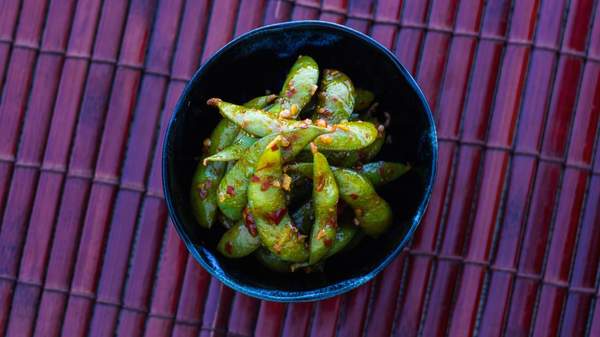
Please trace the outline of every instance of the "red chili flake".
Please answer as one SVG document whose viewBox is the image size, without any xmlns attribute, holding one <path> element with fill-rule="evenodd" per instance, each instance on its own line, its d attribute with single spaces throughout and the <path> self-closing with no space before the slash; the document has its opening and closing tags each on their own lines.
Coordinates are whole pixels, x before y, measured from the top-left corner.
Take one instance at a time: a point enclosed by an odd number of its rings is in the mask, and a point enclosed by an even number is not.
<svg viewBox="0 0 600 337">
<path fill-rule="evenodd" d="M 386 173 L 386 171 L 384 167 L 382 166 L 380 166 L 378 171 L 379 171 L 380 176 L 385 177 Z"/>
<path fill-rule="evenodd" d="M 233 197 L 236 194 L 235 191 L 234 187 L 230 185 L 228 185 L 227 188 L 226 192 L 227 194 L 228 195 Z"/>
<path fill-rule="evenodd" d="M 277 151 L 279 148 L 277 143 L 275 143 L 271 146 L 271 150 L 273 151 Z"/>
<path fill-rule="evenodd" d="M 330 238 L 325 238 L 323 241 L 324 245 L 327 247 L 331 247 L 331 246 L 333 242 Z"/>
<path fill-rule="evenodd" d="M 271 185 L 271 182 L 268 180 L 266 180 L 262 182 L 261 187 L 261 191 L 267 191 Z"/>
<path fill-rule="evenodd" d="M 285 208 L 281 208 L 277 210 L 266 215 L 268 221 L 275 225 L 279 224 L 286 213 L 287 213 L 287 209 Z"/>
<path fill-rule="evenodd" d="M 229 254 L 231 255 L 233 252 L 233 246 L 231 242 L 229 240 L 227 243 L 226 241 L 225 247 L 225 251 Z"/>
<path fill-rule="evenodd" d="M 317 191 L 320 192 L 323 190 L 325 183 L 325 177 L 322 175 L 318 177 L 316 188 Z"/>
<path fill-rule="evenodd" d="M 359 199 L 358 198 L 359 196 L 355 193 L 351 193 L 350 196 L 353 200 Z"/>
<path fill-rule="evenodd" d="M 330 216 L 327 221 L 327 224 L 333 228 L 337 228 L 337 222 L 335 217 L 334 216 Z"/>
<path fill-rule="evenodd" d="M 287 90 L 286 95 L 288 98 L 293 96 L 297 91 L 297 89 L 293 86 L 292 86 L 290 82 L 290 87 L 288 91 Z"/>
<path fill-rule="evenodd" d="M 260 178 L 258 176 L 254 175 L 251 177 L 251 181 L 254 182 L 259 182 L 260 180 Z"/>
<path fill-rule="evenodd" d="M 245 226 L 252 236 L 255 237 L 258 235 L 256 226 L 255 221 L 252 215 L 248 210 L 246 207 L 243 211 L 244 222 Z"/>
<path fill-rule="evenodd" d="M 361 170 L 363 169 L 363 166 L 360 162 L 355 165 L 355 169 L 360 171 Z"/>
</svg>

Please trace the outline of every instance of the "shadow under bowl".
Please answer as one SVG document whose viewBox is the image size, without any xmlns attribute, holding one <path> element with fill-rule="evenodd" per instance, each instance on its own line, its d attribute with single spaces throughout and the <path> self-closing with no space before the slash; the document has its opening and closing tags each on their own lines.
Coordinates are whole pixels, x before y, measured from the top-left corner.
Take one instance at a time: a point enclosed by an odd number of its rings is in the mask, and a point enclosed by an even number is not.
<svg viewBox="0 0 600 337">
<path fill-rule="evenodd" d="M 318 21 L 296 21 L 262 27 L 240 36 L 221 49 L 197 71 L 185 88 L 176 106 L 166 132 L 163 151 L 163 176 L 164 192 L 170 216 L 178 232 L 191 254 L 208 272 L 228 286 L 247 295 L 267 300 L 293 302 L 325 299 L 348 291 L 370 280 L 396 257 L 406 245 L 422 218 L 431 194 L 437 158 L 437 141 L 433 117 L 423 94 L 410 74 L 387 49 L 366 35 L 340 25 Z M 386 130 L 391 139 L 391 144 L 385 144 L 376 160 L 410 163 L 413 169 L 399 179 L 383 187 L 378 193 L 390 203 L 395 221 L 389 231 L 377 239 L 366 239 L 356 248 L 327 260 L 324 272 L 283 274 L 271 272 L 260 265 L 252 256 L 240 259 L 228 259 L 217 253 L 216 246 L 224 230 L 218 223 L 209 230 L 203 229 L 194 221 L 189 198 L 192 176 L 201 156 L 202 143 L 221 118 L 217 110 L 206 105 L 207 98 L 216 97 L 239 104 L 256 96 L 264 95 L 266 89 L 278 92 L 290 67 L 299 55 L 310 55 L 318 62 L 320 69 L 333 68 L 341 70 L 353 80 L 355 86 L 373 91 L 379 104 L 379 111 L 390 112 L 391 122 Z"/>
</svg>

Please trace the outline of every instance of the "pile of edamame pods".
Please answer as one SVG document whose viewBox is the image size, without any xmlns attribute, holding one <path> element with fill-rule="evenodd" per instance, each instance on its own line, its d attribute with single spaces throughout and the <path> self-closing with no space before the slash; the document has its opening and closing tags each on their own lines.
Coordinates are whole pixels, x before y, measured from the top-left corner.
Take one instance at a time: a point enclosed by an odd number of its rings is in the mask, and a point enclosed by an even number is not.
<svg viewBox="0 0 600 337">
<path fill-rule="evenodd" d="M 210 136 L 204 142 L 204 155 L 194 174 L 191 191 L 191 201 L 195 218 L 202 227 L 209 228 L 217 221 L 227 228 L 217 247 L 220 253 L 229 258 L 241 258 L 252 254 L 264 265 L 272 270 L 281 272 L 321 270 L 326 259 L 357 244 L 365 234 L 375 238 L 385 232 L 392 223 L 392 211 L 388 203 L 377 194 L 377 187 L 396 179 L 409 170 L 409 165 L 381 161 L 371 162 L 385 143 L 385 126 L 375 116 L 374 94 L 367 90 L 356 89 L 348 76 L 339 70 L 324 69 L 321 73 L 315 60 L 308 56 L 299 56 L 288 73 L 279 95 L 267 95 L 253 99 L 243 105 L 232 104 L 217 98 L 210 98 L 206 104 L 217 108 L 223 117 Z"/>
</svg>

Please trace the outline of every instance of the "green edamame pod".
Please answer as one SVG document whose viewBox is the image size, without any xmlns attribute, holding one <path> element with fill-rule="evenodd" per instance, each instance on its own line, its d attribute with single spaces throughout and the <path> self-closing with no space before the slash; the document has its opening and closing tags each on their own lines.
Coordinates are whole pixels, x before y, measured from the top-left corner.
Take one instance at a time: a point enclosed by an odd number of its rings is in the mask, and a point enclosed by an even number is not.
<svg viewBox="0 0 600 337">
<path fill-rule="evenodd" d="M 217 189 L 217 199 L 219 208 L 225 216 L 233 220 L 237 220 L 241 219 L 243 210 L 247 202 L 246 192 L 250 175 L 254 173 L 254 167 L 262 151 L 277 135 L 274 134 L 261 138 L 246 151 L 244 156 L 242 156 L 226 174 L 220 182 Z"/>
<path fill-rule="evenodd" d="M 360 225 L 368 235 L 375 237 L 384 232 L 389 226 L 391 222 L 391 210 L 387 202 L 376 193 L 371 183 L 366 177 L 359 173 L 350 169 L 332 168 L 339 190 L 339 194 L 345 202 L 351 206 L 355 213 L 357 225 Z M 306 176 L 312 176 L 312 164 L 308 163 L 289 165 L 286 170 L 301 173 Z"/>
<path fill-rule="evenodd" d="M 211 163 L 205 166 L 201 161 L 197 167 L 192 180 L 191 198 L 192 210 L 197 222 L 203 227 L 210 228 L 213 224 L 217 209 L 216 191 L 218 183 L 222 176 L 226 166 L 226 163 Z M 210 154 L 215 153 L 217 149 L 224 146 L 233 140 L 237 132 L 235 129 L 229 128 L 227 123 L 219 123 L 205 144 L 209 145 L 207 152 Z"/>
<path fill-rule="evenodd" d="M 337 228 L 335 239 L 333 244 L 331 248 L 327 253 L 324 258 L 328 258 L 336 254 L 341 251 L 348 246 L 348 245 L 354 238 L 359 231 L 357 227 L 352 224 L 347 224 L 341 226 Z"/>
<path fill-rule="evenodd" d="M 264 248 L 260 248 L 256 250 L 254 255 L 261 264 L 271 270 L 277 272 L 285 273 L 288 272 L 292 272 L 291 267 L 292 263 L 283 260 L 268 250 Z"/>
<path fill-rule="evenodd" d="M 248 108 L 225 102 L 217 98 L 213 98 L 206 102 L 210 105 L 218 107 L 221 114 L 238 125 L 247 132 L 258 137 L 263 137 L 270 134 L 301 128 L 307 128 L 310 124 L 305 121 L 300 121 L 281 119 L 276 118 L 261 110 Z M 338 151 L 357 150 L 366 147 L 376 139 L 378 132 L 374 125 L 369 122 L 356 121 L 352 122 L 343 122 L 332 126 L 333 132 L 325 137 L 322 136 L 315 140 L 315 143 L 320 149 Z"/>
<path fill-rule="evenodd" d="M 314 168 L 313 171 L 313 201 L 315 213 L 315 221 L 311 231 L 309 264 L 315 264 L 323 258 L 331 248 L 335 239 L 337 224 L 337 206 L 339 198 L 338 188 L 333 174 L 325 156 L 318 152 L 317 153 L 315 148 L 313 155 Z"/>
<path fill-rule="evenodd" d="M 355 121 L 353 122 L 345 122 L 333 125 L 334 132 L 318 137 L 314 142 L 320 150 L 340 151 L 359 150 L 369 145 L 374 142 L 377 136 L 378 132 L 374 125 L 369 122 Z"/>
<path fill-rule="evenodd" d="M 242 130 L 237 136 L 231 145 L 209 157 L 205 158 L 203 162 L 218 161 L 227 161 L 238 160 L 249 147 L 257 141 L 257 138 L 253 137 L 244 131 Z"/>
<path fill-rule="evenodd" d="M 238 258 L 246 256 L 255 251 L 260 245 L 260 240 L 256 228 L 254 224 L 248 225 L 246 219 L 237 222 L 234 226 L 224 233 L 217 246 L 220 253 L 229 258 Z"/>
<path fill-rule="evenodd" d="M 343 200 L 353 208 L 358 224 L 369 236 L 376 237 L 383 233 L 388 228 L 391 223 L 392 217 L 391 209 L 387 202 L 378 195 L 367 178 L 356 172 L 349 170 L 335 170 L 334 174 L 338 183 L 340 194 Z"/>
<path fill-rule="evenodd" d="M 200 162 L 195 171 L 192 181 L 192 186 L 190 194 L 193 214 L 199 224 L 203 227 L 210 228 L 214 221 L 217 208 L 216 192 L 217 186 L 223 174 L 226 167 L 225 163 L 213 163 L 207 164 Z M 224 118 L 217 125 L 213 131 L 209 139 L 205 140 L 205 146 L 207 146 L 207 154 L 211 155 L 222 149 L 230 144 L 236 136 L 239 130 L 238 126 Z M 251 107 L 263 107 L 272 102 L 275 96 L 269 95 L 255 98 L 244 105 Z"/>
<path fill-rule="evenodd" d="M 363 165 L 358 171 L 364 176 L 375 186 L 380 186 L 388 183 L 396 179 L 404 174 L 410 170 L 411 166 L 407 164 L 396 163 L 392 162 L 379 161 Z"/>
<path fill-rule="evenodd" d="M 319 76 L 319 69 L 315 60 L 308 56 L 300 56 L 296 61 L 289 72 L 283 85 L 279 97 L 284 98 L 278 102 L 283 106 L 279 116 L 285 118 L 295 119 L 299 113 L 311 99 L 317 89 L 317 83 Z"/>
<path fill-rule="evenodd" d="M 284 192 L 281 186 L 281 181 L 283 173 L 282 168 L 283 159 L 281 149 L 282 136 L 277 136 L 264 150 L 257 162 L 255 172 L 250 181 L 248 188 L 248 207 L 254 218 L 262 244 L 273 253 L 283 260 L 293 262 L 302 262 L 308 258 L 308 251 L 305 246 L 305 237 L 301 235 L 293 224 L 286 208 Z"/>
<path fill-rule="evenodd" d="M 325 69 L 322 75 L 320 90 L 317 99 L 317 105 L 312 119 L 323 119 L 330 123 L 338 123 L 348 119 L 353 111 L 355 103 L 355 90 L 351 80 L 347 75 L 337 70 Z"/>
<path fill-rule="evenodd" d="M 398 178 L 410 170 L 411 166 L 407 164 L 396 163 L 392 162 L 378 161 L 380 162 L 374 162 L 364 165 L 359 169 L 355 170 L 344 168 L 332 167 L 334 173 L 339 170 L 351 171 L 359 173 L 366 177 L 373 186 L 382 186 Z M 313 163 L 295 163 L 297 164 L 288 165 L 285 169 L 291 173 L 298 173 L 306 177 L 311 177 L 313 173 Z"/>
<path fill-rule="evenodd" d="M 371 91 L 359 88 L 357 88 L 355 94 L 355 100 L 354 111 L 359 111 L 367 109 L 370 107 L 375 98 L 375 95 Z"/>
<path fill-rule="evenodd" d="M 230 219 L 237 220 L 241 218 L 243 208 L 247 205 L 247 194 L 248 180 L 253 173 L 256 162 L 267 144 L 275 138 L 277 134 L 271 134 L 259 140 L 251 146 L 222 179 L 217 189 L 217 198 L 219 209 Z M 287 131 L 282 133 L 282 140 L 287 146 L 282 146 L 282 155 L 285 163 L 292 160 L 300 150 L 317 137 L 328 132 L 326 129 L 311 125 L 303 129 L 298 129 Z"/>
<path fill-rule="evenodd" d="M 357 233 L 359 233 L 358 227 L 352 224 L 352 219 L 342 219 L 338 218 L 338 222 L 343 224 L 337 228 L 335 238 L 330 250 L 327 253 L 324 258 L 325 259 L 333 255 L 346 248 L 353 239 Z M 308 201 L 295 211 L 292 216 L 295 225 L 302 234 L 307 234 L 309 233 L 314 222 L 315 222 L 314 217 L 315 212 L 313 206 L 312 201 Z"/>
</svg>

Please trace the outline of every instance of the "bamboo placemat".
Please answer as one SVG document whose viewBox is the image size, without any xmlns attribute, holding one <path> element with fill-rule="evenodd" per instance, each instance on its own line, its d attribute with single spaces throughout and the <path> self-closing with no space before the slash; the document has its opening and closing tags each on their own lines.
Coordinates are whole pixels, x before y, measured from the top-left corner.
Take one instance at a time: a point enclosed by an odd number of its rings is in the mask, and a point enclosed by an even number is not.
<svg viewBox="0 0 600 337">
<path fill-rule="evenodd" d="M 288 336 L 453 336 L 600 336 L 599 268 L 600 246 L 600 148 L 598 141 L 600 106 L 600 6 L 596 0 L 134 0 L 0 0 L 0 332 L 0 336 Z M 371 35 L 393 51 L 418 80 L 434 110 L 440 139 L 439 173 L 428 212 L 409 249 L 372 282 L 348 294 L 320 302 L 287 305 L 256 300 L 236 293 L 209 276 L 187 253 L 168 219 L 162 196 L 160 165 L 162 134 L 178 96 L 197 67 L 233 37 L 264 24 L 297 19 L 319 19 L 342 23 Z"/>
</svg>

